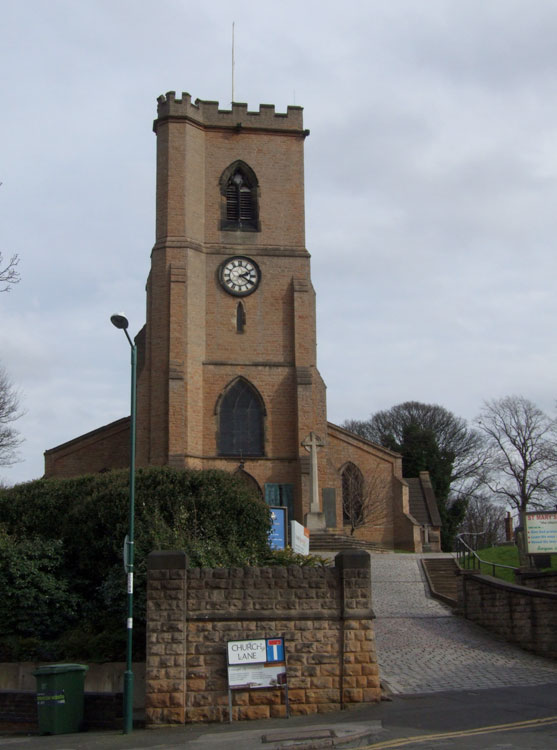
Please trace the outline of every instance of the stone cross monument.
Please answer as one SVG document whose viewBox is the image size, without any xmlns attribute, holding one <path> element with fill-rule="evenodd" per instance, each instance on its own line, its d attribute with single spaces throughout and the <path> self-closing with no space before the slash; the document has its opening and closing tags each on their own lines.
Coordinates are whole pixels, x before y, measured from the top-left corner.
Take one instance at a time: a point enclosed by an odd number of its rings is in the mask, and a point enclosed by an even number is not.
<svg viewBox="0 0 557 750">
<path fill-rule="evenodd" d="M 318 472 L 317 455 L 317 450 L 325 445 L 324 441 L 313 431 L 300 443 L 310 454 L 311 469 L 310 476 L 310 511 L 305 518 L 305 525 L 308 529 L 317 531 L 325 529 L 325 520 L 324 513 L 320 511 Z"/>
</svg>

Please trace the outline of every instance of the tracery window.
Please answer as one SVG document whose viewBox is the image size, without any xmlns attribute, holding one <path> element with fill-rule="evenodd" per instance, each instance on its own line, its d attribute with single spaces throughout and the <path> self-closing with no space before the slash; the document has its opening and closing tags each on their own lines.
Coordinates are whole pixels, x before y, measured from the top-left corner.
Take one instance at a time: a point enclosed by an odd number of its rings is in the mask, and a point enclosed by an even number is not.
<svg viewBox="0 0 557 750">
<path fill-rule="evenodd" d="M 264 455 L 264 431 L 263 427 L 264 407 L 258 392 L 244 378 L 239 378 L 225 391 L 218 404 L 218 455 L 247 457 Z"/>
</svg>

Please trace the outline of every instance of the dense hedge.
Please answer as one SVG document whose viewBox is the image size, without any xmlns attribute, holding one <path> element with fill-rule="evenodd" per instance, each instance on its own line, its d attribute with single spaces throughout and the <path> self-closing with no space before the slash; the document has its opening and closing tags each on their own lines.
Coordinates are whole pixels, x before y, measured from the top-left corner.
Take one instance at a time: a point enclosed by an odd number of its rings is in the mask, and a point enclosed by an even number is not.
<svg viewBox="0 0 557 750">
<path fill-rule="evenodd" d="M 127 470 L 63 480 L 39 480 L 0 491 L 0 642 L 0 660 L 61 659 L 119 660 L 124 657 L 126 602 L 122 555 L 124 538 L 128 530 L 129 479 Z M 135 617 L 134 621 L 136 658 L 143 658 L 144 648 L 145 579 L 147 554 L 154 549 L 185 549 L 189 565 L 215 567 L 259 564 L 269 558 L 268 539 L 271 518 L 267 507 L 238 477 L 222 471 L 180 471 L 161 466 L 137 471 L 135 502 Z"/>
</svg>

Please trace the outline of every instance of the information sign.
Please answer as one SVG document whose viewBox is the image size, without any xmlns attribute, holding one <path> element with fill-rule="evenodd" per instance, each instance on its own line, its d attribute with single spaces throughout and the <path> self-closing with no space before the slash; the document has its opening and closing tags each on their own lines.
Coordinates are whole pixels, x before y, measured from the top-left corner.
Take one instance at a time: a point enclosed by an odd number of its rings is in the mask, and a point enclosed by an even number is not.
<svg viewBox="0 0 557 750">
<path fill-rule="evenodd" d="M 287 684 L 284 640 L 281 636 L 276 638 L 243 640 L 239 641 L 231 641 L 227 643 L 228 659 L 228 677 L 229 689 L 255 689 L 259 688 L 283 686 Z"/>
<path fill-rule="evenodd" d="M 268 664 L 258 664 L 260 665 L 242 666 L 228 666 L 228 683 L 230 689 L 253 689 L 268 688 L 284 686 L 286 683 L 286 667 L 284 664 L 280 665 Z"/>
<path fill-rule="evenodd" d="M 309 555 L 309 548 L 310 534 L 309 530 L 299 523 L 295 521 L 291 521 L 291 532 L 292 548 L 294 552 L 304 555 Z"/>
<path fill-rule="evenodd" d="M 269 536 L 269 544 L 272 549 L 285 549 L 287 541 L 287 508 L 283 507 L 270 507 L 271 513 L 272 527 Z"/>
<path fill-rule="evenodd" d="M 527 548 L 528 554 L 544 554 L 557 553 L 557 512 L 532 512 L 526 514 L 526 524 Z"/>
</svg>

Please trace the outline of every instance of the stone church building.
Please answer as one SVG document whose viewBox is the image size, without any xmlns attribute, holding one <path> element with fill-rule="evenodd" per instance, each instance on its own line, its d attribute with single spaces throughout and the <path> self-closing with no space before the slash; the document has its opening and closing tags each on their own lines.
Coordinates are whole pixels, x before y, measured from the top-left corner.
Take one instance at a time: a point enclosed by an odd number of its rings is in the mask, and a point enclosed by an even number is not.
<svg viewBox="0 0 557 750">
<path fill-rule="evenodd" d="M 310 255 L 305 245 L 303 144 L 310 131 L 304 130 L 301 107 L 288 107 L 286 114 L 276 113 L 273 105 L 262 105 L 256 113 L 235 102 L 230 110 L 220 110 L 216 101 L 191 101 L 190 95 L 171 92 L 159 98 L 154 128 L 157 144 L 156 235 L 146 287 L 146 323 L 136 338 L 138 353 L 137 408 L 137 466 L 166 465 L 178 468 L 217 469 L 240 473 L 255 486 L 269 505 L 287 506 L 289 515 L 317 532 L 342 534 L 349 529 L 350 508 L 371 505 L 365 525 L 357 529 L 354 536 L 369 543 L 420 551 L 425 542 L 438 549 L 439 518 L 427 474 L 409 483 L 402 478 L 402 457 L 326 421 L 326 389 L 316 364 L 315 293 L 311 282 Z M 65 477 L 129 466 L 129 416 L 45 451 L 45 477 Z M 302 444 L 313 437 L 322 445 L 316 450 L 319 493 L 311 504 L 312 455 Z"/>
</svg>

